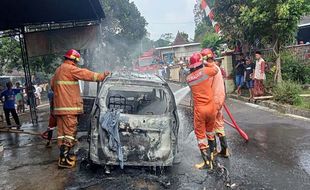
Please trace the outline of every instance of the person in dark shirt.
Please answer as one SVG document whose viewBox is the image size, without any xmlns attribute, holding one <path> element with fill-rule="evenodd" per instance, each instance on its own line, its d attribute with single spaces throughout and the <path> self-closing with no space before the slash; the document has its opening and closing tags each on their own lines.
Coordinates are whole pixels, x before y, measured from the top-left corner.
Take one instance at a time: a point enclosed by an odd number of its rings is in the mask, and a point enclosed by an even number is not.
<svg viewBox="0 0 310 190">
<path fill-rule="evenodd" d="M 8 82 L 7 85 L 6 83 L 7 89 L 2 92 L 0 98 L 3 103 L 4 102 L 3 108 L 5 115 L 6 120 L 8 127 L 11 127 L 10 114 L 11 113 L 13 117 L 15 122 L 18 129 L 20 128 L 20 123 L 15 107 L 15 98 L 16 94 L 20 93 L 21 89 L 14 89 L 12 88 L 13 86 L 12 82 Z M 3 102 L 3 97 L 4 97 L 4 101 Z"/>
<path fill-rule="evenodd" d="M 237 89 L 236 91 L 239 96 L 241 95 L 241 88 L 244 82 L 244 70 L 245 60 L 243 58 L 243 54 L 240 54 L 240 57 L 235 66 L 235 77 Z"/>
<path fill-rule="evenodd" d="M 252 100 L 254 96 L 253 92 L 254 84 L 253 76 L 254 78 L 253 74 L 255 69 L 255 64 L 252 62 L 251 58 L 247 57 L 246 60 L 246 62 L 244 74 L 244 80 L 245 78 L 246 85 L 249 90 L 250 95 L 249 100 L 250 102 L 251 100 L 251 98 Z"/>
</svg>

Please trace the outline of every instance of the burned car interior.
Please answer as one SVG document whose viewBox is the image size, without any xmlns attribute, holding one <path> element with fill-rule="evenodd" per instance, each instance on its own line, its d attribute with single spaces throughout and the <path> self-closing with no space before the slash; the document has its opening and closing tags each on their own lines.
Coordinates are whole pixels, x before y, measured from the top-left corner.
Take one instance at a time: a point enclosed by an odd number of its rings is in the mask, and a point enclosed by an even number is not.
<svg viewBox="0 0 310 190">
<path fill-rule="evenodd" d="M 93 163 L 106 166 L 113 165 L 120 165 L 120 164 L 136 166 L 172 166 L 175 155 L 177 151 L 177 143 L 179 123 L 178 115 L 173 93 L 167 83 L 159 77 L 153 76 L 140 77 L 140 75 L 132 76 L 118 76 L 114 75 L 101 84 L 97 84 L 97 87 L 90 87 L 89 94 L 84 94 L 84 108 L 86 112 L 80 119 L 80 124 L 79 128 L 84 131 L 87 130 L 89 134 L 89 160 Z M 118 151 L 111 149 L 111 139 L 118 139 L 120 150 Z M 113 127 L 103 123 L 116 123 Z M 119 113 L 119 117 L 114 117 L 117 113 Z"/>
<path fill-rule="evenodd" d="M 121 111 L 121 113 L 129 114 L 142 115 L 162 115 L 168 111 L 167 101 L 167 97 L 166 92 L 162 89 L 149 87 L 129 86 L 123 87 L 125 86 L 114 86 L 109 89 L 107 100 L 107 107 L 112 110 L 117 109 Z"/>
</svg>

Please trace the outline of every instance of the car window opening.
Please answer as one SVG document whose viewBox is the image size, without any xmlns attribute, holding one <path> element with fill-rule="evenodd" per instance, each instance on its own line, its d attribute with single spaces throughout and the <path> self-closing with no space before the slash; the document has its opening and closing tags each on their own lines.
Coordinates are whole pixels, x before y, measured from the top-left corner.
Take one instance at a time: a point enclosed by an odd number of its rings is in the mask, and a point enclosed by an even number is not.
<svg viewBox="0 0 310 190">
<path fill-rule="evenodd" d="M 126 114 L 145 115 L 161 115 L 167 112 L 168 108 L 167 94 L 163 89 L 159 88 L 145 87 L 141 86 L 137 86 L 119 87 L 115 86 L 110 88 L 109 89 L 107 100 L 107 107 L 110 109 L 119 109 L 122 113 Z"/>
</svg>

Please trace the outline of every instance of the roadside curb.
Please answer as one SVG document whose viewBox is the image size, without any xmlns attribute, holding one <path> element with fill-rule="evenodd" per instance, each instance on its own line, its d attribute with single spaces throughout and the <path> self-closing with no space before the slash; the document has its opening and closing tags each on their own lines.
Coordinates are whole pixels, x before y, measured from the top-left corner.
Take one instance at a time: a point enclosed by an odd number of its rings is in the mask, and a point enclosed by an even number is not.
<svg viewBox="0 0 310 190">
<path fill-rule="evenodd" d="M 252 104 L 256 104 L 262 106 L 267 107 L 271 109 L 275 110 L 281 113 L 286 114 L 295 115 L 307 118 L 310 118 L 310 110 L 306 110 L 297 108 L 290 105 L 287 105 L 279 104 L 269 100 L 257 100 Z M 228 94 L 227 97 L 230 98 L 239 100 L 248 103 L 248 98 L 232 94 Z"/>
</svg>

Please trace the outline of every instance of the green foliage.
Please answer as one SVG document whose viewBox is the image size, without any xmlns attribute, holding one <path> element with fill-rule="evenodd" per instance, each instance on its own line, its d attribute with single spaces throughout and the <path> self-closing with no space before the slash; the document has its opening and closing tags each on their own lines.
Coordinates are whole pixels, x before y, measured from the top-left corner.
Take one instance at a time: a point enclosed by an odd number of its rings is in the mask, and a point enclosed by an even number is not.
<svg viewBox="0 0 310 190">
<path fill-rule="evenodd" d="M 147 34 L 146 27 L 147 23 L 144 17 L 140 13 L 134 2 L 127 0 L 101 0 L 101 3 L 106 14 L 106 17 L 103 21 L 102 26 L 102 40 L 100 49 L 95 52 L 90 52 L 88 57 L 90 58 L 90 63 L 94 62 L 99 63 L 95 66 L 106 69 L 109 68 L 113 68 L 119 64 L 121 64 L 117 66 L 127 65 L 131 64 L 132 59 L 136 59 L 135 55 L 138 49 L 140 51 L 141 41 Z"/>
<path fill-rule="evenodd" d="M 282 42 L 292 39 L 297 28 L 297 25 L 301 17 L 302 16 L 309 11 L 309 4 L 305 4 L 307 0 L 258 0 L 249 0 L 240 9 L 241 13 L 239 18 L 246 29 L 248 30 L 252 37 L 252 39 L 256 39 L 265 40 L 271 42 L 272 45 L 277 39 Z"/>
<path fill-rule="evenodd" d="M 203 11 L 200 7 L 200 0 L 199 3 L 196 3 L 194 9 L 193 13 L 194 11 L 195 28 L 195 32 L 194 41 L 198 42 L 202 42 L 202 41 L 207 33 L 214 33 L 215 31 L 209 18 L 207 17 L 206 16 L 204 10 Z M 207 2 L 209 3 L 211 2 Z M 210 5 L 212 4 L 208 4 Z"/>
<path fill-rule="evenodd" d="M 172 43 L 171 42 L 163 39 L 159 39 L 155 41 L 154 44 L 155 47 L 161 47 L 168 46 Z"/>
<path fill-rule="evenodd" d="M 233 44 L 239 41 L 243 44 L 246 43 L 252 45 L 261 47 L 275 44 L 276 40 L 278 39 L 277 49 L 287 42 L 292 40 L 296 31 L 298 22 L 302 16 L 309 13 L 310 7 L 309 0 L 255 0 L 228 0 L 224 1 L 216 1 L 214 10 L 215 12 L 215 20 L 220 23 L 222 33 L 225 39 L 229 44 Z M 258 39 L 261 44 L 256 43 Z"/>
<path fill-rule="evenodd" d="M 62 57 L 59 55 L 45 55 L 47 56 L 42 56 L 29 59 L 30 63 L 30 68 L 34 73 L 38 73 L 40 72 L 47 76 L 48 76 L 54 73 L 56 69 L 62 62 L 62 60 L 58 58 Z"/>
<path fill-rule="evenodd" d="M 239 41 L 243 42 L 247 40 L 248 40 L 250 34 L 248 32 L 247 28 L 243 26 L 240 19 L 241 11 L 241 7 L 246 6 L 248 1 L 246 0 L 227 0 L 225 1 L 215 1 L 214 13 L 215 15 L 215 20 L 220 24 L 221 30 L 223 37 L 227 42 L 229 46 L 230 47 L 235 45 L 237 41 Z"/>
<path fill-rule="evenodd" d="M 169 41 L 171 43 L 174 39 L 174 37 L 172 33 L 164 33 L 166 34 L 162 34 L 160 38 L 161 39 L 166 40 L 164 41 Z"/>
<path fill-rule="evenodd" d="M 301 86 L 298 84 L 294 82 L 290 81 L 284 81 L 280 83 L 276 85 L 276 86 L 273 90 L 273 94 L 275 101 L 282 103 L 293 105 L 299 105 L 302 103 L 302 99 L 299 95 L 302 91 Z"/>
<path fill-rule="evenodd" d="M 197 25 L 195 29 L 195 35 L 194 40 L 197 42 L 202 42 L 205 36 L 209 33 L 214 33 L 214 29 L 211 25 L 211 24 L 209 25 L 205 23 L 201 23 Z"/>
<path fill-rule="evenodd" d="M 180 32 L 180 34 L 183 38 L 183 40 L 184 38 L 186 42 L 189 42 L 189 35 L 188 34 L 184 32 Z"/>
<path fill-rule="evenodd" d="M 5 73 L 3 72 L 12 72 L 13 69 L 18 69 L 18 70 L 22 69 L 21 51 L 20 48 L 19 43 L 15 38 L 11 37 L 7 37 L 3 38 L 0 38 L 0 73 L 1 75 Z"/>
<path fill-rule="evenodd" d="M 300 106 L 301 108 L 310 109 L 310 98 L 305 98 L 304 97 L 303 102 Z"/>
<path fill-rule="evenodd" d="M 283 80 L 290 80 L 303 84 L 309 84 L 310 82 L 310 65 L 308 64 L 303 64 L 302 60 L 298 58 L 299 57 L 295 55 L 288 51 L 281 53 L 282 64 L 282 68 L 281 66 Z"/>
<path fill-rule="evenodd" d="M 223 41 L 217 33 L 207 33 L 204 38 L 201 45 L 203 49 L 204 48 L 210 48 L 215 51 L 219 49 L 221 43 L 222 45 Z"/>
<path fill-rule="evenodd" d="M 166 34 L 162 34 L 160 38 L 154 42 L 154 47 L 162 47 L 171 45 L 172 41 L 173 41 L 174 37 L 172 33 L 164 33 Z"/>
</svg>

